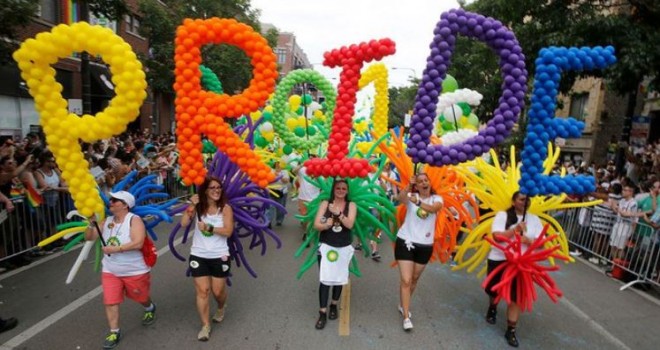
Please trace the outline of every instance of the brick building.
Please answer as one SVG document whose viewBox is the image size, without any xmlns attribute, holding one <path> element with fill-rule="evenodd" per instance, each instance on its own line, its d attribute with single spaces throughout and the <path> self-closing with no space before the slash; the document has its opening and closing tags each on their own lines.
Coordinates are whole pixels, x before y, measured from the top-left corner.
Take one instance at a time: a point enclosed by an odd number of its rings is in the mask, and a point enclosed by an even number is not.
<svg viewBox="0 0 660 350">
<path fill-rule="evenodd" d="M 2 114 L 0 121 L 0 134 L 22 136 L 39 125 L 39 116 L 35 109 L 33 101 L 26 88 L 16 64 L 11 62 L 0 67 L 0 110 Z M 40 32 L 49 31 L 55 26 L 62 23 L 74 23 L 80 20 L 80 4 L 75 0 L 38 0 L 40 6 L 31 23 L 22 28 L 18 28 L 18 39 L 22 41 L 35 36 Z M 108 27 L 130 44 L 133 50 L 139 57 L 148 55 L 149 44 L 147 39 L 139 35 L 139 31 L 141 15 L 138 9 L 138 0 L 125 0 L 131 12 L 116 22 L 89 13 L 89 23 Z M 155 128 L 157 133 L 170 131 L 174 120 L 173 96 L 154 95 L 148 88 L 148 96 L 142 106 L 138 119 L 129 125 L 129 129 Z M 54 66 L 58 82 L 63 86 L 62 96 L 69 101 L 69 111 L 82 114 L 82 80 L 79 55 L 73 53 L 70 57 L 60 59 Z M 110 81 L 111 75 L 107 65 L 99 58 L 90 58 L 91 108 L 93 114 L 103 110 L 114 95 L 114 87 Z"/>
</svg>

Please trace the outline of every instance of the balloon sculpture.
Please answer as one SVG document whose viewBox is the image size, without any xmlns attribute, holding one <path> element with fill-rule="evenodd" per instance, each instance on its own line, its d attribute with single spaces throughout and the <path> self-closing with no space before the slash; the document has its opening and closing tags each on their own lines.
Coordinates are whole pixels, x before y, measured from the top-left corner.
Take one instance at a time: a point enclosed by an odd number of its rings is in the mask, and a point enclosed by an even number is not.
<svg viewBox="0 0 660 350">
<path fill-rule="evenodd" d="M 120 134 L 130 122 L 136 119 L 139 114 L 139 109 L 146 96 L 147 85 L 142 65 L 128 43 L 109 29 L 99 26 L 91 26 L 85 22 L 80 22 L 70 25 L 59 24 L 49 32 L 39 33 L 36 38 L 26 40 L 13 56 L 21 70 L 21 76 L 26 81 L 30 93 L 33 97 L 48 144 L 53 153 L 78 210 L 86 217 L 105 211 L 99 195 L 94 178 L 89 171 L 89 163 L 85 160 L 79 141 L 93 142 Z M 51 65 L 75 52 L 86 51 L 93 55 L 99 55 L 108 63 L 116 93 L 105 109 L 95 115 L 84 115 L 80 117 L 73 113 L 68 113 L 67 102 L 61 95 L 63 87 L 56 80 L 56 72 Z"/>
</svg>

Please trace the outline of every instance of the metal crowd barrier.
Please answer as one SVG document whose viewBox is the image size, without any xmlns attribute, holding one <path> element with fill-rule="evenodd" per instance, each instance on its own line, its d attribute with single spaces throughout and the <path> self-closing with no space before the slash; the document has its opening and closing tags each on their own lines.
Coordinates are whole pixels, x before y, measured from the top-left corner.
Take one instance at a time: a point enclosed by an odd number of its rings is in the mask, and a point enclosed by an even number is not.
<svg viewBox="0 0 660 350">
<path fill-rule="evenodd" d="M 655 230 L 641 217 L 636 220 L 619 217 L 613 212 L 602 205 L 588 208 L 575 208 L 559 212 L 554 214 L 566 232 L 570 245 L 581 253 L 583 258 L 590 263 L 603 268 L 609 275 L 626 282 L 619 290 L 624 290 L 636 284 L 653 285 L 660 288 L 660 230 Z"/>
<path fill-rule="evenodd" d="M 67 221 L 66 215 L 75 208 L 69 192 L 64 192 L 51 191 L 43 193 L 44 202 L 34 208 L 25 197 L 19 196 L 11 198 L 15 209 L 11 213 L 0 203 L 0 262 L 30 252 L 36 248 L 38 242 L 56 233 L 56 226 Z M 166 192 L 170 194 L 170 198 L 179 198 L 189 195 L 189 187 L 185 186 L 170 172 L 162 182 Z M 54 245 L 61 244 L 55 241 Z"/>
</svg>

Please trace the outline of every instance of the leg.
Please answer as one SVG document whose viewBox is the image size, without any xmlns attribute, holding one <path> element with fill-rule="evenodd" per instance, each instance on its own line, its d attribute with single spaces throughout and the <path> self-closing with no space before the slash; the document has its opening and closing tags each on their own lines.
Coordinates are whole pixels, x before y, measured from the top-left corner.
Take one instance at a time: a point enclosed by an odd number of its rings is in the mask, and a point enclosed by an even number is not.
<svg viewBox="0 0 660 350">
<path fill-rule="evenodd" d="M 415 263 L 413 261 L 405 260 L 398 260 L 397 262 L 399 267 L 400 275 L 400 301 L 403 312 L 404 318 L 408 318 L 409 312 L 410 303 L 412 291 L 411 292 L 413 281 L 413 275 L 415 267 Z"/>
<path fill-rule="evenodd" d="M 314 327 L 319 330 L 324 328 L 326 324 L 327 320 L 327 304 L 329 295 L 329 291 L 330 287 L 320 282 L 319 293 L 319 303 L 320 301 L 319 317 Z"/>
<path fill-rule="evenodd" d="M 194 277 L 194 281 L 196 292 L 196 304 L 198 313 L 203 326 L 210 326 L 209 315 L 209 299 L 211 280 L 211 276 L 205 276 L 201 277 Z"/>
<path fill-rule="evenodd" d="M 410 293 L 411 298 L 420 277 L 426 266 L 427 265 L 415 263 L 414 266 L 411 284 Z"/>
<path fill-rule="evenodd" d="M 329 309 L 328 318 L 331 320 L 337 319 L 338 315 L 338 311 L 337 307 L 341 294 L 343 287 L 344 286 L 338 285 L 332 287 L 333 291 L 332 292 L 332 298 Z"/>
<path fill-rule="evenodd" d="M 508 317 L 507 325 L 507 330 L 505 334 L 505 337 L 509 345 L 513 347 L 518 347 L 519 345 L 516 334 L 516 329 L 517 323 L 520 313 L 520 308 L 517 303 L 513 303 L 508 306 L 507 312 L 507 319 Z"/>
<path fill-rule="evenodd" d="M 285 214 L 285 212 L 281 210 L 277 210 L 276 219 L 276 224 L 280 226 L 283 222 Z M 286 208 L 286 204 L 287 198 L 288 193 L 282 193 L 280 197 L 278 199 L 278 203 L 282 205 L 282 206 Z"/>
<path fill-rule="evenodd" d="M 114 304 L 110 305 L 105 305 L 105 309 L 106 315 L 108 322 L 109 327 L 111 330 L 115 330 L 119 329 L 119 304 Z"/>
<path fill-rule="evenodd" d="M 224 317 L 225 308 L 227 297 L 226 278 L 211 277 L 211 289 L 214 297 L 218 305 L 218 308 L 213 318 L 213 322 L 219 323 L 223 321 Z"/>
</svg>

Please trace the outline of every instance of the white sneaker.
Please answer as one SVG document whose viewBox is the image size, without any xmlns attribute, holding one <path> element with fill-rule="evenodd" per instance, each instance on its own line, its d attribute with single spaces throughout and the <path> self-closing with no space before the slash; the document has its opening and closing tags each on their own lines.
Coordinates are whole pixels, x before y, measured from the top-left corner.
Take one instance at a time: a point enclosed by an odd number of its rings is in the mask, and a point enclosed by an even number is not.
<svg viewBox="0 0 660 350">
<path fill-rule="evenodd" d="M 595 257 L 591 257 L 590 259 L 589 257 L 589 262 L 590 262 L 597 265 L 599 264 L 599 259 Z"/>
<path fill-rule="evenodd" d="M 582 255 L 582 252 L 578 251 L 580 250 L 577 250 L 569 252 L 569 256 L 570 255 L 574 257 L 578 257 Z"/>
<path fill-rule="evenodd" d="M 411 318 L 407 318 L 403 320 L 403 327 L 404 331 L 408 332 L 412 330 L 413 329 L 413 325 L 410 319 Z"/>
<path fill-rule="evenodd" d="M 402 317 L 404 316 L 403 311 L 402 305 L 401 307 L 399 304 L 398 309 L 398 310 Z M 411 312 L 409 310 L 408 314 L 408 318 L 411 318 L 412 316 Z"/>
<path fill-rule="evenodd" d="M 225 312 L 225 308 L 224 307 L 221 309 L 217 309 L 217 310 L 212 320 L 215 323 L 219 323 L 223 321 L 224 319 Z"/>
</svg>

